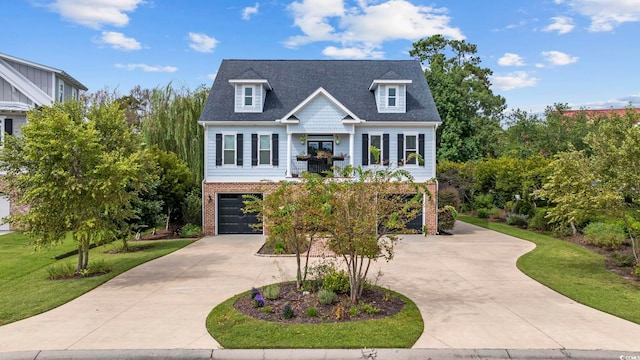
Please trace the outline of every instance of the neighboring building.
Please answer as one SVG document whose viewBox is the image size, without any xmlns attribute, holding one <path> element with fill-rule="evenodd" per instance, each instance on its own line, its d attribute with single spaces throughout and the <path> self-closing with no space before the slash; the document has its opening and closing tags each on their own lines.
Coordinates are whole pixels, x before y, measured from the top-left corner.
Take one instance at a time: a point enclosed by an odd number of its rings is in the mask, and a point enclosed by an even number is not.
<svg viewBox="0 0 640 360">
<path fill-rule="evenodd" d="M 27 121 L 27 111 L 37 106 L 49 105 L 55 102 L 61 102 L 71 99 L 79 99 L 79 91 L 87 91 L 86 87 L 64 71 L 11 56 L 0 52 L 0 130 L 0 144 L 4 142 L 5 134 L 20 136 L 22 127 Z M 13 211 L 12 205 L 6 196 L 0 196 L 0 219 Z M 0 230 L 9 230 L 9 224 L 1 224 Z"/>
<path fill-rule="evenodd" d="M 336 166 L 341 167 L 347 164 L 366 167 L 379 166 L 401 167 L 411 172 L 416 182 L 427 183 L 432 194 L 436 195 L 436 129 L 441 121 L 420 64 L 416 61 L 354 60 L 223 60 L 200 118 L 205 130 L 205 177 L 203 185 L 203 224 L 205 234 L 252 233 L 251 224 L 256 222 L 255 216 L 242 214 L 243 194 L 257 194 L 280 180 L 295 180 L 302 171 L 321 172 Z M 424 199 L 423 214 L 409 225 L 421 231 L 425 223 L 429 233 L 436 233 L 437 211 L 435 201 Z M 375 164 L 370 149 L 372 145 L 381 150 L 381 164 Z M 420 154 L 425 160 L 422 165 L 406 158 L 413 153 Z"/>
<path fill-rule="evenodd" d="M 629 108 L 615 109 L 611 108 L 609 109 L 587 109 L 571 110 L 563 111 L 562 115 L 570 117 L 575 117 L 580 115 L 584 115 L 587 119 L 592 119 L 614 115 L 621 116 L 625 115 L 629 111 L 635 114 L 640 113 L 640 108 Z"/>
</svg>

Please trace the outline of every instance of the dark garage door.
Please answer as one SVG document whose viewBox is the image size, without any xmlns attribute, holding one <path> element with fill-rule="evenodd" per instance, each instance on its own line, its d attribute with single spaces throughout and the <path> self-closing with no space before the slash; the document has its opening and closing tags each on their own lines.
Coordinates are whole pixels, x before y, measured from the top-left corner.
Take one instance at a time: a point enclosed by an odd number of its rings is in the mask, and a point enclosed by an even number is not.
<svg viewBox="0 0 640 360">
<path fill-rule="evenodd" d="M 256 233 L 261 234 L 263 230 L 254 230 L 250 225 L 258 223 L 257 219 L 255 214 L 244 214 L 242 210 L 244 206 L 243 194 L 218 194 L 218 234 L 249 234 Z"/>
<path fill-rule="evenodd" d="M 423 213 L 420 213 L 417 217 L 407 223 L 407 228 L 410 229 L 416 230 L 421 233 L 422 232 L 423 222 Z M 406 195 L 405 197 L 407 201 L 408 201 L 415 195 Z"/>
</svg>

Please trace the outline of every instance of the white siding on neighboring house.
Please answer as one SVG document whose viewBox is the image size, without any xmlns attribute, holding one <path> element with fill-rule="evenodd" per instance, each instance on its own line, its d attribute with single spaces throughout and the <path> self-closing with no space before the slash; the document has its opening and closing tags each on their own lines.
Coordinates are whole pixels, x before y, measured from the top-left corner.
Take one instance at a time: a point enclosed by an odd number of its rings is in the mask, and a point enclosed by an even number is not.
<svg viewBox="0 0 640 360">
<path fill-rule="evenodd" d="M 1 219 L 9 215 L 10 213 L 10 204 L 9 199 L 3 196 L 0 196 L 0 224 L 2 221 Z M 0 225 L 0 231 L 9 231 L 11 226 L 7 223 L 5 223 Z"/>
<path fill-rule="evenodd" d="M 35 85 L 51 97 L 53 96 L 51 91 L 52 87 L 52 79 L 51 72 L 36 68 L 32 66 L 25 64 L 18 63 L 14 61 L 7 60 L 7 63 L 11 66 Z"/>
</svg>

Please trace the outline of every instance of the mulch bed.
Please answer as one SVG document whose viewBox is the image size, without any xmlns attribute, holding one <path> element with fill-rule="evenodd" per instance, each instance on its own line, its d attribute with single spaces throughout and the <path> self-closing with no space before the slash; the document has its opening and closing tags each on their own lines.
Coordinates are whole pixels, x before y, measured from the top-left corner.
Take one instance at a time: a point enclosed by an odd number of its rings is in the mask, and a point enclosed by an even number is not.
<svg viewBox="0 0 640 360">
<path fill-rule="evenodd" d="M 250 294 L 242 297 L 235 302 L 234 307 L 237 311 L 251 317 L 262 320 L 292 324 L 309 324 L 332 323 L 367 320 L 372 319 L 382 319 L 400 312 L 404 306 L 404 302 L 400 299 L 389 294 L 386 290 L 378 288 L 364 289 L 360 302 L 370 305 L 381 310 L 375 314 L 368 314 L 361 310 L 358 315 L 349 315 L 349 310 L 352 305 L 349 296 L 345 294 L 338 295 L 338 301 L 333 305 L 324 305 L 319 303 L 315 293 L 304 293 L 296 289 L 295 283 L 282 283 L 280 287 L 280 297 L 276 300 L 265 299 L 264 307 L 256 307 Z M 295 315 L 290 319 L 285 319 L 283 312 L 286 304 L 290 305 Z M 306 310 L 310 308 L 315 308 L 318 312 L 318 316 L 308 316 Z M 265 307 L 270 307 L 272 312 L 265 312 Z M 336 316 L 338 312 L 340 317 Z"/>
</svg>

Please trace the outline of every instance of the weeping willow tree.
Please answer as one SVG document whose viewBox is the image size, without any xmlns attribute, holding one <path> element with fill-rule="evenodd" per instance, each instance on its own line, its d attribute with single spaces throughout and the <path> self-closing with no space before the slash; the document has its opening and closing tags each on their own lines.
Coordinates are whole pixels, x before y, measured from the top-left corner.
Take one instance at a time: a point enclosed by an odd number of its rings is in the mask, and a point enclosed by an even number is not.
<svg viewBox="0 0 640 360">
<path fill-rule="evenodd" d="M 149 110 L 142 124 L 142 132 L 147 145 L 156 145 L 162 150 L 175 153 L 178 157 L 186 162 L 190 170 L 194 184 L 202 183 L 204 167 L 204 151 L 203 128 L 197 123 L 208 95 L 208 89 L 204 86 L 200 86 L 194 92 L 184 87 L 177 89 L 170 83 L 164 88 L 154 89 L 151 96 Z"/>
</svg>

